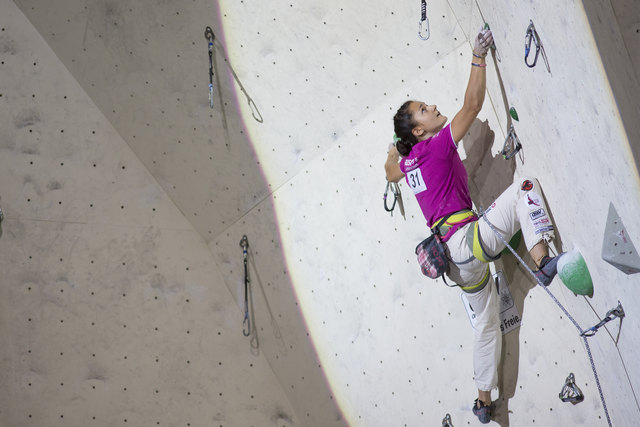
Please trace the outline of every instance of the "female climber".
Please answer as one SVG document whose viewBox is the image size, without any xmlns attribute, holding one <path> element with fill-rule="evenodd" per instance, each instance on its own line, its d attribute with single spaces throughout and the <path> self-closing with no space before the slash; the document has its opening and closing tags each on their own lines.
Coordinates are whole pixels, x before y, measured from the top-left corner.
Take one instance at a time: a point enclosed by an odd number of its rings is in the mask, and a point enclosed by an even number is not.
<svg viewBox="0 0 640 427">
<path fill-rule="evenodd" d="M 502 338 L 499 323 L 499 304 L 497 292 L 489 271 L 489 265 L 506 246 L 485 221 L 481 221 L 472 210 L 472 201 L 469 193 L 467 172 L 457 152 L 457 144 L 468 131 L 483 105 L 486 85 L 486 67 L 485 58 L 493 40 L 490 30 L 481 30 L 475 39 L 470 75 L 462 106 L 449 125 L 447 117 L 441 114 L 437 106 L 415 101 L 406 101 L 394 115 L 394 128 L 398 141 L 390 148 L 385 166 L 387 181 L 397 182 L 403 178 L 414 193 L 428 225 L 446 244 L 449 263 L 448 278 L 460 286 L 465 293 L 477 320 L 474 335 L 474 372 L 478 395 L 472 410 L 482 423 L 489 423 L 494 407 L 490 392 L 497 387 L 497 370 L 500 359 Z M 507 242 L 520 228 L 528 250 L 537 267 L 536 277 L 547 287 L 556 274 L 558 257 L 549 257 L 548 243 L 554 236 L 554 229 L 547 211 L 538 182 L 535 178 L 520 178 L 508 187 L 484 213 L 486 217 Z"/>
</svg>

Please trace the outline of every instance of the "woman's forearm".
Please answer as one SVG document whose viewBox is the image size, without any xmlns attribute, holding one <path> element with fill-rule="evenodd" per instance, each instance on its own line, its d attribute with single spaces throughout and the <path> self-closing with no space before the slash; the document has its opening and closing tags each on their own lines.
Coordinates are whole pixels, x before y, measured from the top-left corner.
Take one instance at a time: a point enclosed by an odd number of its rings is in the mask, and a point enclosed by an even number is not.
<svg viewBox="0 0 640 427">
<path fill-rule="evenodd" d="M 479 112 L 482 107 L 484 101 L 486 88 L 486 66 L 485 57 L 478 58 L 475 54 L 472 58 L 472 64 L 478 64 L 471 66 L 471 70 L 469 80 L 465 94 L 464 101 L 465 106 Z"/>
</svg>

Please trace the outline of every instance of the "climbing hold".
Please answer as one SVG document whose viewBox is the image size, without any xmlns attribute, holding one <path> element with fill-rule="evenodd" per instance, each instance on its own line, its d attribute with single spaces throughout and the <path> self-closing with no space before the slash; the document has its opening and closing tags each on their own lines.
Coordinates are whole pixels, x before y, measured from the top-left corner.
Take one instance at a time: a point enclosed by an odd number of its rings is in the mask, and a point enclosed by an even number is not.
<svg viewBox="0 0 640 427">
<path fill-rule="evenodd" d="M 578 403 L 584 400 L 584 396 L 582 392 L 579 387 L 575 383 L 575 378 L 573 373 L 570 373 L 565 382 L 564 386 L 559 394 L 559 398 L 564 402 L 570 402 L 574 404 Z"/>
<path fill-rule="evenodd" d="M 443 418 L 442 423 L 442 427 L 453 427 L 453 426 L 450 414 L 447 413 L 445 417 Z"/>
<path fill-rule="evenodd" d="M 601 254 L 602 259 L 619 269 L 628 275 L 640 272 L 640 257 L 615 208 L 612 202 L 610 204 Z"/>
<path fill-rule="evenodd" d="M 509 112 L 511 116 L 514 120 L 519 121 L 518 115 L 514 107 L 511 107 L 509 110 Z"/>
<path fill-rule="evenodd" d="M 593 296 L 593 286 L 592 279 L 585 261 L 579 250 L 573 249 L 560 257 L 557 266 L 558 275 L 566 287 L 576 294 L 580 295 Z"/>
</svg>

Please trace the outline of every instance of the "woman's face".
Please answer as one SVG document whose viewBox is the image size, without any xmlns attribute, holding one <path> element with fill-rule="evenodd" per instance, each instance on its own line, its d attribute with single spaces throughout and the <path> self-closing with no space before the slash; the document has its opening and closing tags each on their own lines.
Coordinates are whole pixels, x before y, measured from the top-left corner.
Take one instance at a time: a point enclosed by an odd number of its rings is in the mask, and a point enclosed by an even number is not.
<svg viewBox="0 0 640 427">
<path fill-rule="evenodd" d="M 447 121 L 447 117 L 440 114 L 436 105 L 428 105 L 422 102 L 412 102 L 409 108 L 413 115 L 413 119 L 415 124 L 413 131 L 414 135 L 419 139 L 425 139 L 435 134 L 443 128 Z"/>
</svg>

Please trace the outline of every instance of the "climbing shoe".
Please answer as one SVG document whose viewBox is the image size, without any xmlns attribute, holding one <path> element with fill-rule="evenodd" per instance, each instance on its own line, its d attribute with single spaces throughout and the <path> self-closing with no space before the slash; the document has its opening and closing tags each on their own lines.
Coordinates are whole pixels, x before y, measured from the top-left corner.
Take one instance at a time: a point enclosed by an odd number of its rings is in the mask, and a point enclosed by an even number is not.
<svg viewBox="0 0 640 427">
<path fill-rule="evenodd" d="M 477 416 L 479 420 L 482 424 L 488 424 L 491 419 L 493 410 L 495 407 L 493 404 L 489 405 L 485 405 L 483 401 L 476 399 L 474 402 L 472 409 L 473 414 Z M 478 402 L 480 403 L 480 407 L 478 407 Z"/>
<path fill-rule="evenodd" d="M 557 256 L 553 257 L 546 256 L 541 260 L 540 265 L 538 269 L 535 273 L 536 278 L 545 286 L 549 286 L 553 279 L 557 273 L 557 265 L 559 258 L 565 253 L 562 253 Z"/>
</svg>

